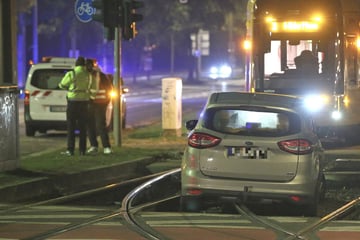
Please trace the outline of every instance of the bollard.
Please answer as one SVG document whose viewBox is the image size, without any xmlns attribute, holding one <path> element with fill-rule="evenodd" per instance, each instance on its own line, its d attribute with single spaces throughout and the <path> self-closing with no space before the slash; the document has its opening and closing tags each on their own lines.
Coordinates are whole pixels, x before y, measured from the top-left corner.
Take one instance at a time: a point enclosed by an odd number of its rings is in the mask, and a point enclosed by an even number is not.
<svg viewBox="0 0 360 240">
<path fill-rule="evenodd" d="M 163 136 L 181 136 L 182 132 L 181 133 L 182 121 L 182 80 L 179 78 L 163 78 L 162 81 L 162 120 Z"/>
</svg>

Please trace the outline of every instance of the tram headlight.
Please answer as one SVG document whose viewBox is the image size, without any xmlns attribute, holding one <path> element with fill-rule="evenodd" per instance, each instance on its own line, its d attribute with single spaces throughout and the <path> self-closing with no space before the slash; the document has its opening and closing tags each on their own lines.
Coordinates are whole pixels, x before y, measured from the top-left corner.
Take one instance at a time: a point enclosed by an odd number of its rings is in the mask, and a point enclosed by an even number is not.
<svg viewBox="0 0 360 240">
<path fill-rule="evenodd" d="M 349 106 L 350 102 L 349 97 L 348 96 L 344 96 L 343 101 L 344 106 L 347 107 Z"/>
<path fill-rule="evenodd" d="M 326 95 L 311 94 L 304 97 L 304 103 L 307 110 L 311 112 L 317 112 L 322 110 L 329 102 L 329 97 Z"/>
<path fill-rule="evenodd" d="M 336 120 L 340 120 L 342 117 L 342 113 L 340 111 L 336 110 L 334 111 L 333 111 L 331 115 L 332 119 Z"/>
</svg>

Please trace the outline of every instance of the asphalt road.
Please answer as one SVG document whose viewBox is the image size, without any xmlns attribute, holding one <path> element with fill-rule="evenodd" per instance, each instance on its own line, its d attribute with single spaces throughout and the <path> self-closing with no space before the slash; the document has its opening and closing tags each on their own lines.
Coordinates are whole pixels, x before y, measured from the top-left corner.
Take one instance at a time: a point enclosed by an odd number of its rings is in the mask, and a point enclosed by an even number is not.
<svg viewBox="0 0 360 240">
<path fill-rule="evenodd" d="M 207 239 L 239 239 L 239 237 L 258 239 L 276 239 L 276 233 L 251 226 L 247 219 L 234 219 L 231 215 L 228 220 L 225 215 L 220 218 L 216 215 L 191 214 L 193 215 L 178 213 L 170 214 L 146 213 L 144 217 L 146 222 L 163 234 L 174 236 L 170 239 L 194 239 L 193 236 L 200 236 Z M 58 206 L 43 208 L 39 207 L 27 213 L 19 212 L 19 216 L 10 216 L 9 223 L 0 228 L 1 237 L 6 237 L 7 232 L 14 234 L 13 229 L 20 226 L 10 223 L 15 219 L 32 217 L 28 220 L 22 220 L 21 231 L 18 231 L 18 238 L 25 238 L 44 231 L 71 223 L 73 219 L 87 218 L 100 213 L 98 208 L 94 209 L 82 208 L 72 209 L 64 208 L 59 210 Z M 162 111 L 161 107 L 162 101 L 161 86 L 150 88 L 133 88 L 127 97 L 128 109 L 127 127 L 129 128 L 161 121 Z M 56 147 L 65 147 L 66 137 L 66 132 L 49 132 L 45 134 L 38 134 L 34 137 L 26 137 L 23 121 L 23 112 L 22 101 L 19 101 L 20 141 L 20 149 L 21 155 L 38 154 L 44 151 L 52 150 Z M 63 239 L 71 238 L 82 239 L 145 239 L 133 233 L 117 219 L 111 219 L 98 225 L 94 225 L 69 234 L 65 233 L 56 237 Z M 183 111 L 200 111 L 206 99 L 207 94 L 212 91 L 241 90 L 241 84 L 220 81 L 204 85 L 184 86 L 182 99 Z M 338 159 L 347 160 L 360 158 L 359 146 L 343 146 L 339 148 L 327 150 L 327 155 L 331 157 L 331 161 Z M 321 230 L 318 234 L 319 239 L 344 239 L 344 233 L 335 230 L 339 227 L 337 223 Z M 343 188 L 330 193 L 332 198 L 337 198 L 345 201 L 359 196 L 359 192 L 352 189 Z M 294 231 L 310 223 L 304 220 L 300 222 L 296 219 L 286 219 L 282 218 L 278 220 L 289 225 L 289 229 L 296 227 Z M 358 222 L 350 224 L 345 226 L 350 235 L 345 239 L 359 239 Z M 358 168 L 349 167 L 355 176 L 359 176 L 360 167 L 357 163 Z M 66 218 L 61 218 L 61 213 L 65 214 Z M 32 221 L 35 215 L 37 222 Z M 271 221 L 278 221 L 273 217 Z"/>
<path fill-rule="evenodd" d="M 129 85 L 130 93 L 126 95 L 127 107 L 127 111 L 126 128 L 132 128 L 147 125 L 162 121 L 162 87 L 159 79 L 154 79 L 152 83 L 132 85 Z M 54 148 L 65 149 L 66 145 L 66 132 L 56 131 L 49 131 L 45 134 L 37 132 L 34 137 L 28 137 L 25 135 L 24 116 L 23 99 L 19 99 L 19 139 L 20 156 L 23 156 L 41 154 L 47 151 L 53 151 Z M 204 104 L 209 93 L 215 91 L 222 91 L 241 90 L 243 87 L 243 81 L 239 80 L 227 80 L 229 81 L 224 81 L 202 82 L 204 83 L 194 85 L 184 84 L 182 88 L 182 110 L 183 114 L 187 112 L 200 112 Z"/>
<path fill-rule="evenodd" d="M 174 213 L 170 212 L 166 213 L 147 212 L 141 214 L 142 221 L 153 228 L 156 232 L 173 240 L 190 240 L 201 239 L 214 240 L 265 239 L 269 240 L 282 239 L 286 239 L 287 234 L 273 229 L 265 228 L 260 224 L 253 221 L 241 215 L 224 214 L 220 215 L 197 213 Z M 10 215 L 6 215 L 1 217 L 3 223 L 0 227 L 0 238 L 5 239 L 49 239 L 50 238 L 33 237 L 67 226 L 74 226 L 79 223 L 88 221 L 97 216 L 105 215 L 109 213 L 110 209 L 102 208 L 65 206 L 41 206 L 29 209 L 25 212 L 20 212 Z M 134 232 L 129 229 L 119 215 L 105 219 L 102 221 L 79 228 L 75 228 L 70 231 L 60 231 L 60 234 L 51 237 L 51 239 L 97 239 L 144 240 L 147 239 Z M 311 234 L 309 239 L 344 240 L 358 240 L 360 236 L 358 229 L 358 223 L 348 221 L 346 222 L 334 222 L 323 227 L 315 234 Z M 314 219 L 305 218 L 283 217 L 263 217 L 263 220 L 294 234 L 314 223 Z M 21 229 L 21 231 L 14 231 L 17 229 Z M 340 231 L 341 228 L 347 231 Z"/>
</svg>

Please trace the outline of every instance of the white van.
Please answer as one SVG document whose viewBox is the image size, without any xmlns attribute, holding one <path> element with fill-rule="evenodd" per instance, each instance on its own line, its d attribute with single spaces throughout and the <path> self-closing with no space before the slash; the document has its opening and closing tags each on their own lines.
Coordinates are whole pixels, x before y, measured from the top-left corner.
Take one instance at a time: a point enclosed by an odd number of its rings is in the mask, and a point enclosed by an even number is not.
<svg viewBox="0 0 360 240">
<path fill-rule="evenodd" d="M 37 64 L 32 65 L 29 71 L 25 87 L 24 110 L 24 115 L 26 134 L 28 136 L 34 136 L 36 131 L 44 133 L 48 130 L 66 130 L 67 127 L 66 122 L 66 109 L 67 105 L 66 98 L 67 91 L 58 88 L 59 83 L 65 74 L 75 66 L 75 58 L 44 58 L 42 62 Z"/>
<path fill-rule="evenodd" d="M 66 97 L 67 91 L 59 89 L 58 86 L 64 75 L 75 67 L 76 58 L 44 57 L 40 63 L 32 65 L 29 71 L 25 87 L 24 110 L 25 129 L 27 136 L 34 136 L 36 132 L 45 133 L 49 130 L 67 130 L 66 117 L 66 112 L 67 104 Z M 126 108 L 124 95 L 122 93 L 123 109 L 123 128 L 125 125 Z M 112 104 L 109 104 L 109 108 L 112 108 Z M 111 115 L 106 117 L 111 119 Z M 110 124 L 111 120 L 106 121 Z"/>
</svg>

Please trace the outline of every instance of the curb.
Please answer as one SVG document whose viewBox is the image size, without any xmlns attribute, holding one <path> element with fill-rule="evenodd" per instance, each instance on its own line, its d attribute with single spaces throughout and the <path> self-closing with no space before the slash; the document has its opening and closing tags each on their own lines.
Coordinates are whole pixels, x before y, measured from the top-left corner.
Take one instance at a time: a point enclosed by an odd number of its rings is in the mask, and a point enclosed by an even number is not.
<svg viewBox="0 0 360 240">
<path fill-rule="evenodd" d="M 144 158 L 114 165 L 90 170 L 78 173 L 62 175 L 63 176 L 56 176 L 40 177 L 34 180 L 22 183 L 17 185 L 0 188 L 1 202 L 6 203 L 15 203 L 45 199 L 51 197 L 59 197 L 73 193 L 87 190 L 93 188 L 100 187 L 112 183 L 143 176 L 150 173 L 146 166 L 156 162 L 156 159 L 152 158 Z"/>
</svg>

